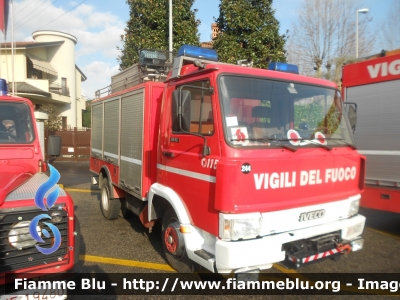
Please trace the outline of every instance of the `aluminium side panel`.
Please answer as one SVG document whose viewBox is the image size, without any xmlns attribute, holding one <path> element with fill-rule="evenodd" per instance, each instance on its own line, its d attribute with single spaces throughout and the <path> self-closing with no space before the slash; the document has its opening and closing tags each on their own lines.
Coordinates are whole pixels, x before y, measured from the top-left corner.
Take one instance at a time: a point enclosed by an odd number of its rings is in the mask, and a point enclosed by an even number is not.
<svg viewBox="0 0 400 300">
<path fill-rule="evenodd" d="M 93 105 L 92 106 L 92 114 L 91 135 L 92 141 L 91 145 L 92 149 L 91 148 L 92 155 L 99 158 L 103 158 L 103 143 L 102 139 L 103 135 L 103 102 L 100 102 Z"/>
<path fill-rule="evenodd" d="M 144 94 L 144 87 L 121 96 L 121 130 L 120 147 L 121 151 L 120 164 L 120 185 L 124 187 L 141 200 L 142 182 L 143 147 L 143 126 L 144 104 L 145 95 Z"/>
<path fill-rule="evenodd" d="M 119 123 L 119 97 L 104 101 L 104 112 L 105 116 L 104 121 L 104 157 L 107 161 L 117 165 L 118 163 L 118 145 Z"/>
<path fill-rule="evenodd" d="M 346 100 L 357 103 L 358 107 L 358 119 L 355 134 L 356 145 L 360 153 L 364 154 L 367 158 L 366 179 L 367 184 L 376 184 L 378 181 L 380 185 L 394 186 L 396 183 L 400 183 L 400 141 L 399 137 L 400 119 L 400 80 L 394 80 L 383 82 L 363 85 L 347 88 L 346 93 Z"/>
</svg>

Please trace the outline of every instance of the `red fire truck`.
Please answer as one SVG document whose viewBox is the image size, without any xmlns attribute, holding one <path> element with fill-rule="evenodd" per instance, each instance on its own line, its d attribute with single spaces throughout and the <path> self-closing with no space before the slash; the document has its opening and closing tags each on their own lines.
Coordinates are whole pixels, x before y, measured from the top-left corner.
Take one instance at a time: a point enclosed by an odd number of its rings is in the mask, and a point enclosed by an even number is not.
<svg viewBox="0 0 400 300">
<path fill-rule="evenodd" d="M 92 131 L 90 168 L 94 175 L 91 182 L 101 187 L 100 207 L 105 218 L 114 219 L 133 211 L 150 230 L 157 220 L 162 224 L 162 245 L 169 264 L 179 272 L 189 272 L 199 265 L 213 272 L 224 273 L 256 273 L 278 262 L 294 268 L 327 258 L 337 259 L 342 253 L 362 249 L 365 218 L 358 214 L 360 194 L 364 188 L 365 158 L 355 150 L 351 126 L 343 108 L 340 93 L 333 82 L 298 75 L 298 67 L 281 63 L 270 63 L 269 70 L 219 63 L 217 54 L 213 50 L 183 45 L 168 69 L 170 54 L 147 50 L 140 51 L 140 62 L 112 78 L 111 93 L 94 101 L 92 105 Z"/>
<path fill-rule="evenodd" d="M 34 106 L 29 99 L 7 96 L 7 85 L 4 79 L 1 79 L 0 112 L 0 235 L 0 284 L 6 284 L 11 277 L 4 274 L 24 274 L 25 279 L 31 275 L 60 273 L 72 269 L 79 253 L 76 249 L 75 232 L 74 205 L 72 199 L 63 189 L 59 188 L 58 198 L 54 206 L 45 211 L 37 206 L 34 200 L 39 187 L 50 180 L 44 172 L 49 168 L 43 158 L 34 116 Z M 32 219 L 46 213 L 49 217 L 39 221 L 36 227 L 37 232 L 44 242 L 39 243 L 31 235 L 29 229 Z M 52 228 L 56 227 L 61 236 L 61 243 L 56 251 L 49 254 L 42 254 L 37 247 L 50 248 L 55 244 L 55 235 Z M 55 156 L 59 155 L 61 145 L 58 137 L 49 137 L 49 155 Z M 49 199 L 49 194 L 57 188 L 56 184 L 44 195 Z M 54 293 L 52 299 L 58 299 Z"/>
<path fill-rule="evenodd" d="M 362 195 L 361 205 L 368 208 L 400 213 L 400 142 L 397 131 L 400 126 L 400 49 L 379 54 L 344 66 L 343 71 L 343 93 L 347 102 L 352 102 L 358 104 L 358 124 L 355 133 L 355 140 L 360 153 L 364 154 L 367 158 L 366 179 L 365 191 Z"/>
</svg>

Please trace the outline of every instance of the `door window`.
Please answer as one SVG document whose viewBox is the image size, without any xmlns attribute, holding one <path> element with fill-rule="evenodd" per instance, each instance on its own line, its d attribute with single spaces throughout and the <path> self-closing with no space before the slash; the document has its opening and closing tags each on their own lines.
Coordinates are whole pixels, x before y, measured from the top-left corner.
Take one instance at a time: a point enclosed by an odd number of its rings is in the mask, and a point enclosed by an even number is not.
<svg viewBox="0 0 400 300">
<path fill-rule="evenodd" d="M 177 89 L 181 88 L 190 92 L 191 97 L 190 104 L 191 113 L 190 116 L 190 133 L 194 133 L 204 135 L 212 135 L 214 132 L 214 121 L 212 105 L 212 101 L 211 94 L 209 90 L 210 84 L 208 80 L 204 81 L 196 82 L 181 86 L 178 86 Z M 174 133 L 178 133 L 181 132 L 178 124 L 173 124 Z M 178 122 L 177 118 L 174 122 Z"/>
</svg>

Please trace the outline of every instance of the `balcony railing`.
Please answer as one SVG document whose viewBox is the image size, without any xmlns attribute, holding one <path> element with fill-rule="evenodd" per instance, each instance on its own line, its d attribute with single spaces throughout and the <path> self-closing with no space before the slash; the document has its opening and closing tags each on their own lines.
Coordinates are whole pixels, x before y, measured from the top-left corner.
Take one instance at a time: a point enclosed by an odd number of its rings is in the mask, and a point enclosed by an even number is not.
<svg viewBox="0 0 400 300">
<path fill-rule="evenodd" d="M 49 91 L 52 93 L 59 94 L 59 95 L 68 96 L 69 98 L 70 94 L 69 87 L 61 85 L 62 84 L 56 83 L 51 83 L 49 87 Z"/>
</svg>

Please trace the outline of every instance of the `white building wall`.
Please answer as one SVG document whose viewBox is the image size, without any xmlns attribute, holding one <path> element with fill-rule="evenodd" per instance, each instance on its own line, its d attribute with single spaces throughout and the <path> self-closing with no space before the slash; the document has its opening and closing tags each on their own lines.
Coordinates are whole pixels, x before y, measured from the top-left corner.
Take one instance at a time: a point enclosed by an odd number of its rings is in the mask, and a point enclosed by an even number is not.
<svg viewBox="0 0 400 300">
<path fill-rule="evenodd" d="M 35 103 L 39 104 L 54 103 L 60 111 L 62 116 L 67 117 L 67 125 L 71 127 L 82 127 L 82 112 L 85 108 L 85 99 L 82 98 L 81 87 L 82 74 L 77 70 L 75 62 L 75 46 L 77 39 L 73 36 L 66 33 L 54 31 L 38 31 L 33 33 L 33 37 L 35 41 L 44 43 L 62 41 L 61 45 L 46 46 L 40 47 L 21 47 L 15 49 L 14 58 L 14 80 L 17 82 L 26 82 L 44 91 L 49 92 L 49 84 L 54 82 L 61 85 L 63 78 L 67 78 L 67 86 L 71 95 L 69 97 L 52 93 L 51 99 L 48 98 L 41 101 L 40 96 L 30 99 Z M 49 62 L 56 69 L 58 76 L 57 78 L 43 72 L 43 79 L 27 78 L 27 59 L 26 54 L 27 52 Z M 12 58 L 11 49 L 7 48 L 0 48 L 0 78 L 6 79 L 8 83 L 13 81 L 12 72 Z M 29 94 L 21 96 L 30 98 Z"/>
<path fill-rule="evenodd" d="M 1 49 L 0 54 L 0 78 L 6 79 L 8 83 L 12 81 L 12 55 L 10 49 Z M 14 75 L 15 81 L 25 81 L 27 74 L 26 67 L 21 69 L 20 65 L 26 66 L 26 62 L 25 49 L 15 49 L 14 56 Z"/>
<path fill-rule="evenodd" d="M 47 58 L 52 65 L 56 68 L 58 75 L 57 83 L 62 84 L 62 78 L 66 78 L 70 94 L 70 104 L 63 108 L 69 108 L 62 113 L 62 115 L 67 117 L 67 124 L 72 127 L 76 127 L 82 123 L 78 121 L 77 107 L 76 78 L 75 55 L 75 44 L 77 43 L 77 39 L 73 36 L 62 32 L 52 31 L 37 31 L 32 34 L 33 39 L 37 42 L 46 42 L 65 41 L 60 47 L 49 47 L 47 51 Z"/>
<path fill-rule="evenodd" d="M 76 69 L 76 80 L 75 84 L 76 88 L 77 108 L 77 116 L 78 124 L 82 125 L 82 110 L 85 110 L 85 100 L 82 95 L 81 88 L 81 80 L 82 76 L 80 72 Z"/>
</svg>

